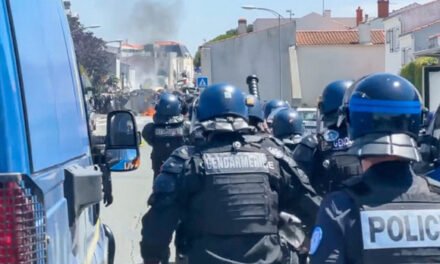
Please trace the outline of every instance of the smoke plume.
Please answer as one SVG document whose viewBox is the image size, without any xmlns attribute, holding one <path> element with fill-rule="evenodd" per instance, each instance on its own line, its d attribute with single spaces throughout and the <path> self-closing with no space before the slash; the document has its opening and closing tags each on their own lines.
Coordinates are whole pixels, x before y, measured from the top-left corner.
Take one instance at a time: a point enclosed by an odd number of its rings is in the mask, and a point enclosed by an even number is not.
<svg viewBox="0 0 440 264">
<path fill-rule="evenodd" d="M 124 39 L 128 39 L 132 43 L 144 44 L 159 40 L 172 40 L 176 38 L 179 30 L 179 25 L 182 18 L 184 5 L 182 0 L 107 0 L 101 1 L 102 5 L 100 11 L 105 13 L 110 18 L 108 21 L 117 35 Z"/>
</svg>

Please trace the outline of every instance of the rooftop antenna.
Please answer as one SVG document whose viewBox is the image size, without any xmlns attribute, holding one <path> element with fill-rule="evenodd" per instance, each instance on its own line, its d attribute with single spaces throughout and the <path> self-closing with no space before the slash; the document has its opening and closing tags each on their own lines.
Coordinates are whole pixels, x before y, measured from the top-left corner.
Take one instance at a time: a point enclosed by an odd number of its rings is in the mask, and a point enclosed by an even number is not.
<svg viewBox="0 0 440 264">
<path fill-rule="evenodd" d="M 325 7 L 325 0 L 322 0 L 322 15 L 324 15 Z"/>
</svg>

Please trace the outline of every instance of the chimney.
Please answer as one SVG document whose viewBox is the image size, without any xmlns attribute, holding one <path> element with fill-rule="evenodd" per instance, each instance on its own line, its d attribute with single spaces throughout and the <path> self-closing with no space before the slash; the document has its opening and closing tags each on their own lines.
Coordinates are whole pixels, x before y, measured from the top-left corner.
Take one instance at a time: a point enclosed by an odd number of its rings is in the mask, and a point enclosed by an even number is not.
<svg viewBox="0 0 440 264">
<path fill-rule="evenodd" d="M 238 26 L 237 31 L 238 35 L 246 34 L 247 32 L 247 20 L 242 18 L 238 20 Z"/>
<path fill-rule="evenodd" d="M 363 45 L 371 44 L 371 32 L 370 25 L 366 23 L 362 23 L 364 24 L 360 24 L 358 28 L 359 39 L 359 43 Z"/>
<path fill-rule="evenodd" d="M 323 16 L 326 17 L 330 18 L 331 16 L 331 10 L 330 9 L 326 9 L 325 11 L 324 9 Z"/>
<path fill-rule="evenodd" d="M 365 23 L 367 23 L 369 18 L 368 14 L 365 14 L 364 24 Z"/>
<path fill-rule="evenodd" d="M 363 9 L 360 8 L 360 5 L 356 11 L 356 24 L 358 27 L 360 23 L 361 24 L 362 23 L 363 15 Z"/>
<path fill-rule="evenodd" d="M 385 18 L 389 16 L 389 0 L 378 0 L 378 17 L 381 18 Z"/>
</svg>

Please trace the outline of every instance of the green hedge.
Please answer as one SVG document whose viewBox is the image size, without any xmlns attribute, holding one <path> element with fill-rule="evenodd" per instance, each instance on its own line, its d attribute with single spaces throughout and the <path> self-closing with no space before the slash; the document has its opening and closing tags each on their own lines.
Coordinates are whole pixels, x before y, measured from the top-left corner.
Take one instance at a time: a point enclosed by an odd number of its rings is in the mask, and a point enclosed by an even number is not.
<svg viewBox="0 0 440 264">
<path fill-rule="evenodd" d="M 430 57 L 420 57 L 402 67 L 400 74 L 403 77 L 407 79 L 416 86 L 420 93 L 422 93 L 423 73 L 423 68 L 426 66 L 435 65 L 439 63 L 438 59 Z"/>
</svg>

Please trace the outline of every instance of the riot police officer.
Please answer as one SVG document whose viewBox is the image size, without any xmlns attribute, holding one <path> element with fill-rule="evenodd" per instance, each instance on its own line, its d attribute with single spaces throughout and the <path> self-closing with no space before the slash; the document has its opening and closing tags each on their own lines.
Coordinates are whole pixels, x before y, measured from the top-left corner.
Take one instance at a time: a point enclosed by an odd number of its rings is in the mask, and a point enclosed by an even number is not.
<svg viewBox="0 0 440 264">
<path fill-rule="evenodd" d="M 304 130 L 303 120 L 297 111 L 291 108 L 287 108 L 279 111 L 274 115 L 272 126 L 272 132 L 275 137 L 283 141 L 284 144 L 293 152 L 300 141 L 301 141 Z"/>
<path fill-rule="evenodd" d="M 280 243 L 278 232 L 280 210 L 287 208 L 294 210 L 302 206 L 310 206 L 305 200 L 304 195 L 305 189 L 291 176 L 296 173 L 294 161 L 281 151 L 261 147 L 259 138 L 253 135 L 248 124 L 248 110 L 245 104 L 245 97 L 236 87 L 220 84 L 211 86 L 202 92 L 194 114 L 198 120 L 197 125 L 203 130 L 206 140 L 203 144 L 191 147 L 183 147 L 176 150 L 163 166 L 161 173 L 154 182 L 153 193 L 149 200 L 151 208 L 143 218 L 141 252 L 145 263 L 155 263 L 167 256 L 172 234 L 179 222 L 185 237 L 185 248 L 183 253 L 187 255 L 189 263 L 208 263 L 212 264 L 223 263 L 284 263 L 284 253 Z"/>
<path fill-rule="evenodd" d="M 312 263 L 422 263 L 440 263 L 439 233 L 440 197 L 437 192 L 437 184 L 422 177 L 415 175 L 411 167 L 411 162 L 420 160 L 416 142 L 421 120 L 422 107 L 419 94 L 413 85 L 401 77 L 393 74 L 380 73 L 368 76 L 357 84 L 349 97 L 348 106 L 345 110 L 349 127 L 349 135 L 354 141 L 349 153 L 357 156 L 361 159 L 364 172 L 361 178 L 346 183 L 346 188 L 328 195 L 322 204 L 312 238 L 311 259 Z"/>
<path fill-rule="evenodd" d="M 347 134 L 347 129 L 345 123 L 338 127 L 338 111 L 342 103 L 345 92 L 354 82 L 341 80 L 331 83 L 325 88 L 318 104 L 318 128 L 317 135 L 309 135 L 303 138 L 294 151 L 293 156 L 295 160 L 303 171 L 308 175 L 313 186 L 317 192 L 323 195 L 331 190 L 335 190 L 345 180 L 355 175 L 360 174 L 360 168 L 359 161 L 354 157 L 341 156 L 352 144 Z"/>
<path fill-rule="evenodd" d="M 168 93 L 162 93 L 155 108 L 156 112 L 153 118 L 154 123 L 150 123 L 145 126 L 142 132 L 142 136 L 151 147 L 152 145 L 152 154 L 151 152 L 152 165 L 155 177 L 159 174 L 160 168 L 165 160 L 168 158 L 173 151 L 184 144 L 187 137 L 187 127 L 184 122 L 184 118 L 181 112 L 182 107 L 180 101 L 175 95 Z"/>
<path fill-rule="evenodd" d="M 264 133 L 268 132 L 264 122 L 265 120 L 263 106 L 261 102 L 256 96 L 252 95 L 247 95 L 246 99 L 247 101 L 249 120 L 249 125 L 255 127 L 258 132 Z"/>
<path fill-rule="evenodd" d="M 264 115 L 267 126 L 270 128 L 272 124 L 274 114 L 277 110 L 290 107 L 288 103 L 284 101 L 276 99 L 273 99 L 266 103 L 264 107 Z"/>
</svg>

